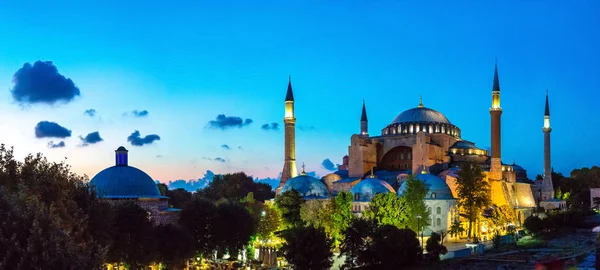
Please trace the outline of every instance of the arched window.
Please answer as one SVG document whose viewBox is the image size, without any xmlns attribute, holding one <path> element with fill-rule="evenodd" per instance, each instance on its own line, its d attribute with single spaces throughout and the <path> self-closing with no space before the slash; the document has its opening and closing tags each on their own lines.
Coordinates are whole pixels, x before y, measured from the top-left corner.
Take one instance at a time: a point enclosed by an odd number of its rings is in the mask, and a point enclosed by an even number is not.
<svg viewBox="0 0 600 270">
<path fill-rule="evenodd" d="M 436 219 L 436 224 L 438 227 L 441 226 L 441 219 L 439 218 Z"/>
<path fill-rule="evenodd" d="M 441 214 L 441 207 L 437 207 L 436 209 L 436 213 L 439 214 Z"/>
<path fill-rule="evenodd" d="M 356 201 L 360 200 L 360 194 L 358 193 L 357 192 L 354 196 L 354 198 Z"/>
<path fill-rule="evenodd" d="M 430 199 L 435 199 L 436 197 L 436 193 L 434 192 L 432 192 L 430 197 L 432 198 Z"/>
</svg>

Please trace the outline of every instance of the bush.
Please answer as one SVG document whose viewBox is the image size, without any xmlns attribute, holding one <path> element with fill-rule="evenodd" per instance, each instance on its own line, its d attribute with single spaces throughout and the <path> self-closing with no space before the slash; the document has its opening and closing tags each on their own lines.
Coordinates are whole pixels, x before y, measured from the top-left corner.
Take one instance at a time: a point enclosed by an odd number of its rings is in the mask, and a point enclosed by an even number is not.
<svg viewBox="0 0 600 270">
<path fill-rule="evenodd" d="M 531 216 L 526 219 L 525 220 L 523 225 L 528 232 L 529 233 L 536 235 L 542 232 L 544 228 L 544 223 L 539 217 L 535 216 Z"/>
</svg>

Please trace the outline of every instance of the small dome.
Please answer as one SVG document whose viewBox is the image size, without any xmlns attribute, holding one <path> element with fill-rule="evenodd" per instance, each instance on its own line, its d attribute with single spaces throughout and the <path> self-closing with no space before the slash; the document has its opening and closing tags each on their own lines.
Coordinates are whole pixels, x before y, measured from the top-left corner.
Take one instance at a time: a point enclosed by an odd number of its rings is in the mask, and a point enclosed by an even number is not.
<svg viewBox="0 0 600 270">
<path fill-rule="evenodd" d="M 405 111 L 399 114 L 392 122 L 392 124 L 415 123 L 430 123 L 451 124 L 451 122 L 441 113 L 435 110 L 429 108 L 421 107 L 416 107 L 418 108 L 413 108 Z"/>
<path fill-rule="evenodd" d="M 477 149 L 479 150 L 479 148 L 477 148 L 473 142 L 468 141 L 464 140 L 461 140 L 456 142 L 449 148 L 467 149 Z"/>
<path fill-rule="evenodd" d="M 386 193 L 390 192 L 395 193 L 394 188 L 386 182 L 376 178 L 366 178 L 355 185 L 349 190 L 352 194 L 355 201 L 371 201 L 373 197 L 377 194 L 382 193 Z"/>
<path fill-rule="evenodd" d="M 429 191 L 425 199 L 427 200 L 442 199 L 454 199 L 451 191 L 449 187 L 444 180 L 434 175 L 426 173 L 427 174 L 419 174 L 415 175 L 416 178 L 422 181 L 429 187 Z M 406 181 L 404 181 L 398 190 L 397 193 L 400 197 L 406 188 Z"/>
<path fill-rule="evenodd" d="M 148 174 L 134 167 L 118 165 L 105 169 L 92 178 L 90 182 L 95 189 L 99 197 L 103 198 L 114 199 L 121 198 L 125 199 L 146 198 L 162 198 L 155 182 Z"/>
<path fill-rule="evenodd" d="M 514 171 L 526 171 L 524 168 L 519 165 L 513 163 L 512 166 Z"/>
<path fill-rule="evenodd" d="M 309 197 L 324 198 L 329 196 L 329 193 L 326 187 L 322 182 L 317 179 L 307 175 L 303 174 L 293 178 L 289 179 L 283 186 L 280 191 L 280 194 L 287 191 L 291 190 L 295 190 L 303 197 Z"/>
</svg>

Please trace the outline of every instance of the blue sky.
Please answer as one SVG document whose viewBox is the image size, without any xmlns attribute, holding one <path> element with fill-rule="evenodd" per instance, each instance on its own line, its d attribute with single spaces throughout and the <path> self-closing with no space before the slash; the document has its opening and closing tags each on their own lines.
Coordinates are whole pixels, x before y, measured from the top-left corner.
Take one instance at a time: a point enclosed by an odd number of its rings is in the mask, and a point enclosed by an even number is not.
<svg viewBox="0 0 600 270">
<path fill-rule="evenodd" d="M 362 98 L 366 100 L 371 134 L 377 134 L 401 112 L 417 105 L 421 94 L 425 106 L 441 111 L 462 130 L 462 137 L 482 147 L 489 147 L 491 89 L 494 61 L 497 56 L 502 94 L 502 156 L 505 163 L 516 162 L 526 168 L 532 177 L 542 171 L 543 146 L 542 121 L 545 90 L 549 89 L 552 118 L 552 164 L 556 170 L 568 174 L 572 169 L 598 164 L 600 121 L 597 101 L 600 97 L 600 19 L 597 15 L 600 5 L 598 1 L 496 1 L 455 1 L 451 5 L 444 1 L 191 1 L 154 2 L 142 1 L 25 1 L 5 0 L 0 5 L 0 85 L 6 90 L 0 95 L 1 141 L 14 147 L 18 158 L 32 152 L 43 152 L 50 160 L 59 161 L 66 157 L 76 172 L 93 176 L 103 168 L 113 165 L 113 150 L 122 144 L 130 150 L 130 163 L 161 181 L 202 178 L 208 169 L 216 173 L 244 171 L 257 177 L 277 177 L 283 166 L 283 130 L 262 130 L 262 124 L 282 123 L 284 99 L 288 75 L 292 76 L 296 103 L 297 131 L 297 161 L 321 176 L 328 172 L 320 164 L 326 157 L 338 164 L 346 153 L 352 134 L 358 132 Z M 14 74 L 25 64 L 39 61 L 52 61 L 60 74 L 71 79 L 81 94 L 67 103 L 20 105 L 11 94 Z M 55 122 L 73 132 L 65 139 L 35 138 L 34 128 L 39 121 Z M 222 130 L 208 127 L 219 114 L 253 120 L 251 124 Z M 136 130 L 143 136 L 155 134 L 161 138 L 143 146 L 133 146 L 126 139 Z M 82 148 L 80 137 L 97 131 L 103 140 Z M 49 140 L 65 142 L 65 147 L 48 148 Z M 141 118 L 124 112 L 148 110 L 148 115 Z M 83 113 L 88 109 L 97 110 L 94 118 Z"/>
</svg>

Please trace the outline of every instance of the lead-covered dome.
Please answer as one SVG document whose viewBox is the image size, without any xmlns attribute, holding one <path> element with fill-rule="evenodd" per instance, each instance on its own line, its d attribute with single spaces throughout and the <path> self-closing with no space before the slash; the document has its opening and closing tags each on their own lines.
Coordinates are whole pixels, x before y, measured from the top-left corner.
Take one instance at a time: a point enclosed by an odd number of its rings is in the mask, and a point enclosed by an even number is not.
<svg viewBox="0 0 600 270">
<path fill-rule="evenodd" d="M 116 165 L 105 169 L 100 172 L 91 179 L 90 184 L 95 190 L 98 196 L 102 198 L 113 199 L 127 199 L 150 198 L 167 198 L 161 196 L 157 186 L 153 179 L 147 174 L 141 170 L 128 165 L 127 150 L 121 146 L 116 151 Z"/>
<path fill-rule="evenodd" d="M 391 185 L 384 181 L 376 178 L 366 178 L 353 186 L 350 190 L 352 194 L 355 201 L 371 201 L 373 197 L 377 194 L 384 193 L 384 194 L 390 192 L 395 193 L 395 192 Z"/>
<path fill-rule="evenodd" d="M 425 198 L 426 200 L 445 199 L 455 199 L 452 194 L 451 190 L 444 180 L 434 175 L 427 173 L 422 173 L 420 174 L 414 175 L 417 179 L 425 183 L 429 187 L 429 191 Z M 404 181 L 398 190 L 397 194 L 400 196 L 402 195 L 406 188 L 406 181 Z"/>
<path fill-rule="evenodd" d="M 399 114 L 392 122 L 392 124 L 415 123 L 431 123 L 448 124 L 452 123 L 441 113 L 435 110 L 429 108 L 423 107 L 416 107 L 418 108 L 413 108 L 405 111 Z"/>
<path fill-rule="evenodd" d="M 325 198 L 329 196 L 329 193 L 326 187 L 322 182 L 315 178 L 307 175 L 304 172 L 300 175 L 295 177 L 288 180 L 283 186 L 280 191 L 280 194 L 290 190 L 294 190 L 298 192 L 300 196 L 307 198 Z"/>
</svg>

